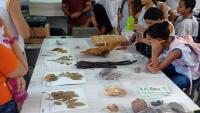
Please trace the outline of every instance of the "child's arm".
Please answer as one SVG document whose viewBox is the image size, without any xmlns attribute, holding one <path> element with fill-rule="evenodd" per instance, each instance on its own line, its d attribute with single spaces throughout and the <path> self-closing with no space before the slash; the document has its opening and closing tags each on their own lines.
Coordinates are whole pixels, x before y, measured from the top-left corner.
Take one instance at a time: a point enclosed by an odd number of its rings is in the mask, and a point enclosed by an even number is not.
<svg viewBox="0 0 200 113">
<path fill-rule="evenodd" d="M 175 60 L 179 58 L 180 58 L 181 54 L 181 51 L 177 49 L 174 50 L 168 55 L 166 59 L 161 62 L 159 62 L 159 60 L 157 56 L 155 55 L 153 55 L 155 53 L 152 52 L 152 62 L 151 65 L 148 65 L 148 70 L 152 72 L 157 72 L 155 71 L 161 70 L 168 66 L 169 65 Z M 158 67 L 153 67 L 156 66 Z"/>
<path fill-rule="evenodd" d="M 18 59 L 23 65 L 26 70 L 28 71 L 28 65 L 27 60 L 25 56 L 22 52 L 17 42 L 18 41 L 14 41 L 13 45 L 12 43 L 11 46 L 11 47 L 14 53 Z"/>
<path fill-rule="evenodd" d="M 134 18 L 133 11 L 133 0 L 127 0 L 128 6 L 128 12 L 129 16 L 133 16 Z"/>
<path fill-rule="evenodd" d="M 80 12 L 84 13 L 90 10 L 91 8 L 92 10 L 92 4 L 91 0 L 87 0 L 85 4 L 85 8 Z"/>
<path fill-rule="evenodd" d="M 173 24 L 175 20 L 175 19 L 178 15 L 175 11 L 171 10 L 169 10 L 168 13 L 170 15 L 170 19 L 169 19 Z"/>
<path fill-rule="evenodd" d="M 15 54 L 18 59 L 23 65 L 26 69 L 27 71 L 28 69 L 28 65 L 27 60 L 25 56 L 25 54 L 24 56 L 17 42 L 18 41 L 14 39 L 14 41 L 12 38 L 15 38 L 13 37 L 12 37 L 8 34 L 8 30 L 4 24 L 5 28 L 4 26 L 5 36 L 6 37 L 10 40 L 11 40 L 11 38 L 14 42 L 12 43 L 14 44 L 10 44 L 11 48 L 12 49 L 14 54 Z"/>
<path fill-rule="evenodd" d="M 161 7 L 160 5 L 160 9 L 163 13 L 163 18 L 164 20 L 168 20 L 168 8 L 166 3 L 162 2 Z"/>
<path fill-rule="evenodd" d="M 179 50 L 173 50 L 167 57 L 166 59 L 159 64 L 159 68 L 160 70 L 163 69 L 169 65 L 175 60 L 179 58 L 180 58 L 181 54 L 181 51 Z"/>
<path fill-rule="evenodd" d="M 20 4 L 19 0 L 12 0 L 8 6 L 9 12 L 11 16 L 13 22 L 17 30 L 18 34 L 22 35 L 22 37 L 26 39 L 27 38 L 29 38 L 30 34 L 30 30 L 29 26 L 26 22 L 23 16 L 21 11 Z"/>
</svg>

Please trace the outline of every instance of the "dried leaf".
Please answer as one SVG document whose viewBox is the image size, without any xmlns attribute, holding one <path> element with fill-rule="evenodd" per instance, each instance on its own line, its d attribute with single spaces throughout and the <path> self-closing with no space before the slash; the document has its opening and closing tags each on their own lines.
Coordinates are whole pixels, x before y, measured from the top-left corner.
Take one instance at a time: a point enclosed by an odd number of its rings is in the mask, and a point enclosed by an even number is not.
<svg viewBox="0 0 200 113">
<path fill-rule="evenodd" d="M 61 76 L 72 78 L 70 79 L 74 80 L 82 80 L 80 79 L 84 76 L 78 73 L 74 73 L 66 72 L 67 73 L 62 73 L 58 75 Z"/>
<path fill-rule="evenodd" d="M 70 108 L 76 108 L 76 106 L 72 104 L 68 104 L 67 107 Z"/>
<path fill-rule="evenodd" d="M 62 103 L 58 101 L 54 101 L 54 104 L 57 105 L 62 105 Z"/>
<path fill-rule="evenodd" d="M 63 56 L 59 58 L 51 60 L 47 60 L 50 61 L 56 62 L 62 64 L 70 65 L 71 64 L 70 60 L 71 62 L 73 60 L 71 55 L 69 56 Z"/>
<path fill-rule="evenodd" d="M 62 48 L 55 48 L 52 50 L 50 51 L 55 51 L 59 53 L 67 53 L 67 50 L 65 50 Z"/>
<path fill-rule="evenodd" d="M 52 92 L 51 95 L 53 98 L 52 100 L 54 101 L 54 104 L 59 105 L 61 105 L 63 101 L 64 102 L 65 102 L 68 108 L 77 108 L 75 107 L 86 105 L 84 103 L 80 102 L 75 102 L 78 100 L 74 98 L 77 97 L 79 97 L 79 95 L 78 95 L 73 91 L 65 91 L 67 92 L 61 91 L 57 91 L 59 92 Z"/>
<path fill-rule="evenodd" d="M 72 99 L 70 100 L 69 100 L 65 103 L 70 103 L 68 104 L 73 103 L 77 101 L 77 99 Z"/>
<path fill-rule="evenodd" d="M 54 74 L 50 74 L 46 75 L 44 79 L 45 79 L 45 81 L 49 82 L 56 81 L 58 79 L 56 75 Z"/>
<path fill-rule="evenodd" d="M 78 102 L 74 102 L 76 103 L 72 103 L 76 106 L 84 106 L 85 104 L 86 103 Z"/>
</svg>

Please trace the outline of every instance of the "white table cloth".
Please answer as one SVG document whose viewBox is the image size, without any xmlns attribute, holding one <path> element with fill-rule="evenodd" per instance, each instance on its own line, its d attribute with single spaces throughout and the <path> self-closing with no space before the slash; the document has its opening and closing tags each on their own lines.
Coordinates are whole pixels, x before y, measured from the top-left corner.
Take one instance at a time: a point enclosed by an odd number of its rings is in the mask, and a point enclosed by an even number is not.
<svg viewBox="0 0 200 113">
<path fill-rule="evenodd" d="M 126 72 L 127 72 L 126 79 L 120 81 L 122 85 L 127 91 L 127 95 L 124 97 L 111 97 L 105 96 L 103 92 L 106 85 L 110 82 L 105 80 L 99 79 L 98 74 L 101 69 L 80 69 L 85 72 L 87 84 L 77 85 L 69 85 L 50 87 L 46 87 L 42 85 L 43 76 L 47 72 L 58 71 L 75 70 L 79 70 L 74 65 L 58 67 L 53 66 L 49 66 L 45 63 L 45 59 L 50 56 L 46 56 L 47 51 L 55 47 L 62 47 L 69 50 L 70 54 L 74 55 L 76 60 L 80 60 L 101 61 L 110 60 L 114 61 L 121 60 L 126 53 L 125 51 L 114 50 L 106 57 L 108 58 L 97 57 L 86 55 L 80 54 L 80 51 L 91 47 L 92 45 L 88 39 L 81 38 L 81 39 L 77 38 L 73 38 L 61 39 L 46 39 L 43 43 L 33 74 L 30 82 L 28 90 L 29 96 L 25 102 L 22 109 L 21 113 L 38 113 L 40 112 L 42 93 L 46 90 L 66 88 L 73 89 L 79 88 L 83 88 L 85 93 L 89 109 L 76 110 L 61 112 L 58 113 L 104 113 L 104 109 L 107 104 L 111 104 L 113 103 L 121 105 L 126 109 L 127 113 L 133 113 L 131 109 L 130 103 L 141 95 L 138 94 L 137 87 L 140 85 L 166 85 L 171 88 L 172 94 L 167 97 L 162 99 L 165 103 L 174 102 L 178 102 L 182 104 L 186 109 L 186 110 L 191 111 L 199 109 L 199 107 L 183 92 L 169 79 L 162 73 L 156 74 L 152 74 L 146 71 L 144 67 L 148 59 L 143 58 L 143 59 L 140 58 L 138 62 L 131 65 L 121 66 L 117 68 Z M 141 67 L 143 71 L 139 74 L 134 72 L 134 67 Z M 55 40 L 59 40 L 65 43 L 62 45 L 57 45 Z M 132 53 L 136 53 L 133 48 Z M 81 49 L 77 49 L 78 45 Z"/>
</svg>

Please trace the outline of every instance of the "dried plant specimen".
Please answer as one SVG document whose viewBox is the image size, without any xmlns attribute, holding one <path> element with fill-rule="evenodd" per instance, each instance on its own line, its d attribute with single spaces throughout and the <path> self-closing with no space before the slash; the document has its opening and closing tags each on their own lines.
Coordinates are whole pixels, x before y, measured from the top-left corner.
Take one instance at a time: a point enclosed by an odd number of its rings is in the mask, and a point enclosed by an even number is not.
<svg viewBox="0 0 200 113">
<path fill-rule="evenodd" d="M 114 104 L 109 104 L 108 106 L 107 104 L 106 111 L 114 113 L 119 111 L 119 109 L 118 105 Z"/>
<path fill-rule="evenodd" d="M 60 53 L 67 53 L 67 50 L 65 50 L 62 48 L 55 48 L 50 51 L 54 51 Z"/>
<path fill-rule="evenodd" d="M 54 104 L 57 105 L 62 105 L 62 103 L 58 101 L 54 101 Z"/>
<path fill-rule="evenodd" d="M 68 72 L 64 73 L 61 73 L 59 76 L 69 77 L 70 78 L 73 80 L 81 80 L 83 76 L 84 75 L 82 75 L 78 73 L 73 73 Z"/>
<path fill-rule="evenodd" d="M 50 60 L 47 61 L 51 61 L 56 62 L 62 64 L 70 65 L 72 63 L 70 61 L 74 60 L 72 58 L 72 56 L 62 56 L 62 57 L 56 59 Z"/>
<path fill-rule="evenodd" d="M 60 77 L 67 77 L 73 80 L 81 80 L 83 77 L 84 76 L 78 73 L 77 73 L 64 72 L 56 76 L 55 74 L 50 74 L 46 75 L 44 79 L 45 79 L 46 82 L 50 82 L 55 81 Z"/>
<path fill-rule="evenodd" d="M 113 72 L 107 75 L 105 74 L 102 74 L 102 78 L 105 80 L 117 80 L 122 76 L 120 75 L 122 74 Z"/>
<path fill-rule="evenodd" d="M 66 103 L 73 103 L 77 101 L 77 99 L 71 99 L 65 102 Z"/>
<path fill-rule="evenodd" d="M 68 108 L 75 108 L 79 106 L 84 106 L 85 104 L 81 102 L 72 102 L 74 103 L 69 103 L 68 106 Z"/>
<path fill-rule="evenodd" d="M 49 95 L 51 95 L 48 100 L 53 100 L 55 105 L 62 105 L 64 102 L 68 108 L 77 108 L 77 107 L 86 105 L 85 103 L 77 101 L 79 100 L 75 98 L 80 96 L 73 91 L 65 91 L 67 92 L 61 91 L 57 91 L 59 92 L 53 92 Z"/>
<path fill-rule="evenodd" d="M 126 91 L 123 89 L 118 87 L 112 86 L 113 87 L 106 88 L 105 91 L 106 95 L 111 96 L 118 96 L 122 97 L 126 95 Z"/>
<path fill-rule="evenodd" d="M 49 74 L 45 76 L 45 81 L 49 82 L 56 81 L 58 79 L 55 74 Z"/>
</svg>

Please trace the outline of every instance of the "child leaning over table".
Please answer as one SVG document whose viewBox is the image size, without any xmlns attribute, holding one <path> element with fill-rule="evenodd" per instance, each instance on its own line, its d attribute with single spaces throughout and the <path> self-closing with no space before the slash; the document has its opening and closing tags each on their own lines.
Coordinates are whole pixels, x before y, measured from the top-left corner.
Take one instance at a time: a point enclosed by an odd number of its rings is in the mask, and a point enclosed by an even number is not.
<svg viewBox="0 0 200 113">
<path fill-rule="evenodd" d="M 168 76 L 179 88 L 183 90 L 190 87 L 190 91 L 192 87 L 192 85 L 196 85 L 196 83 L 199 79 L 199 77 L 195 71 L 194 72 L 194 67 L 200 66 L 198 61 L 197 56 L 194 52 L 189 46 L 189 45 L 182 43 L 180 43 L 178 37 L 176 36 L 170 36 L 169 26 L 169 22 L 163 22 L 161 23 L 157 23 L 149 27 L 146 31 L 146 38 L 148 39 L 152 49 L 152 55 L 151 59 L 147 65 L 147 69 L 152 73 L 156 73 L 161 70 L 169 72 Z"/>
<path fill-rule="evenodd" d="M 0 44 L 4 45 L 4 46 L 13 51 L 13 52 L 18 59 L 24 66 L 26 69 L 27 70 L 28 70 L 28 66 L 23 54 L 22 53 L 21 49 L 19 48 L 18 43 L 16 43 L 17 38 L 15 37 L 11 37 L 8 33 L 6 27 L 1 18 L 0 19 Z M 22 105 L 25 99 L 27 98 L 28 94 L 25 90 L 26 83 L 24 79 L 23 80 L 23 75 L 15 79 L 8 79 L 8 83 L 10 87 L 12 95 L 12 96 L 14 99 L 16 101 L 19 112 L 20 112 Z"/>
</svg>

